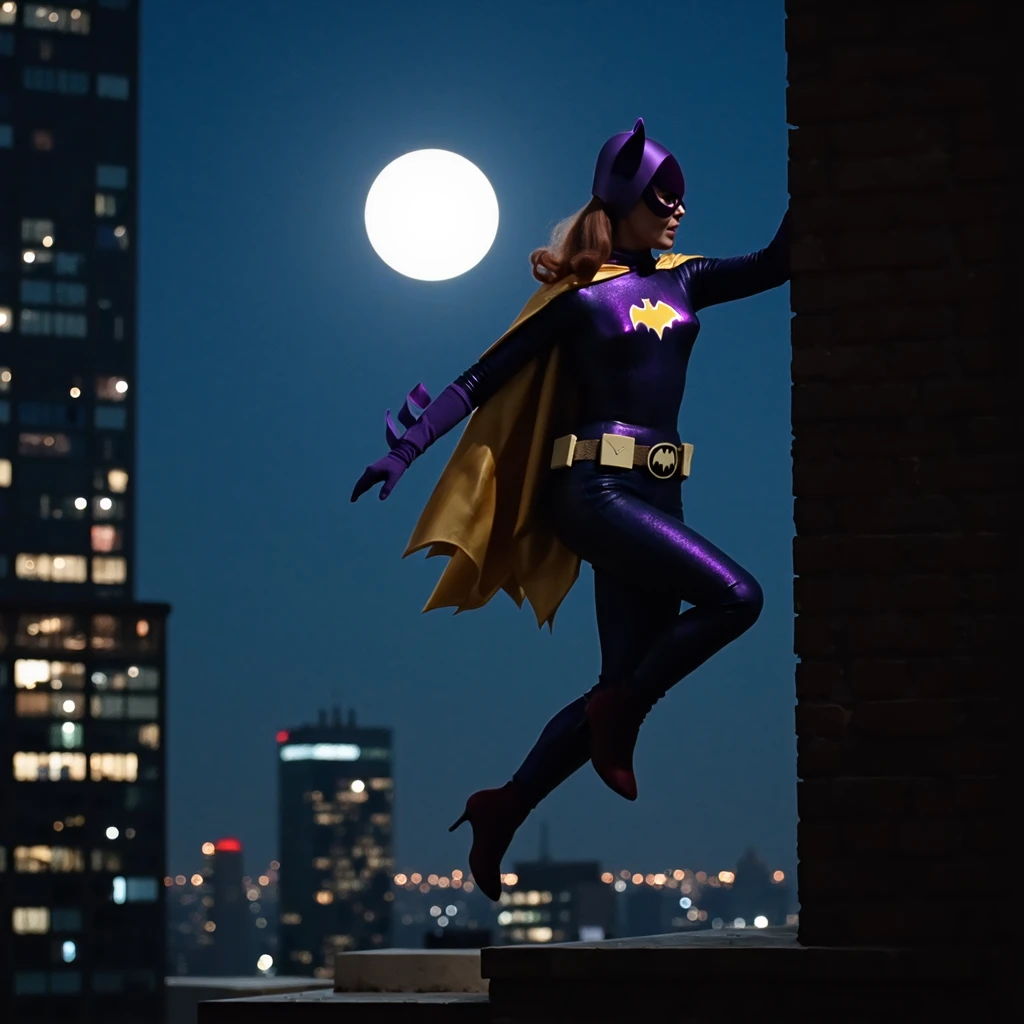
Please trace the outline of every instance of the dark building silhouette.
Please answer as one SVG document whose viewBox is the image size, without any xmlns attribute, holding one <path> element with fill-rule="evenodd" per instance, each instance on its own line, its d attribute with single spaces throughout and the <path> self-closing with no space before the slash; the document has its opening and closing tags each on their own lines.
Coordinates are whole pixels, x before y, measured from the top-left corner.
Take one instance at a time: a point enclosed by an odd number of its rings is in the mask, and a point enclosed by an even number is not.
<svg viewBox="0 0 1024 1024">
<path fill-rule="evenodd" d="M 0 0 L 0 706 L 0 1019 L 7 1021 L 158 1022 L 163 1019 L 165 794 L 164 766 L 165 606 L 135 602 L 135 472 L 138 5 L 114 0 L 61 6 Z"/>
<path fill-rule="evenodd" d="M 345 722 L 336 708 L 331 719 L 322 711 L 318 724 L 283 730 L 278 734 L 280 855 L 279 900 L 279 954 L 275 963 L 279 974 L 333 977 L 334 951 L 381 948 L 389 946 L 391 927 L 392 811 L 393 801 L 392 738 L 391 729 L 358 726 L 351 710 Z"/>
<path fill-rule="evenodd" d="M 782 872 L 771 870 L 757 855 L 753 848 L 749 848 L 738 861 L 734 871 L 720 874 L 729 880 L 724 884 L 704 887 L 699 898 L 699 907 L 707 913 L 707 920 L 701 927 L 731 927 L 739 923 L 740 927 L 760 928 L 786 925 L 788 916 L 793 911 L 793 897 L 789 886 L 784 883 Z"/>
<path fill-rule="evenodd" d="M 666 931 L 665 923 L 666 909 L 671 905 L 663 890 L 644 886 L 638 886 L 626 891 L 622 913 L 623 923 L 622 936 L 629 937 L 655 935 Z"/>
<path fill-rule="evenodd" d="M 210 900 L 207 904 L 207 921 L 213 926 L 209 932 L 211 941 L 207 966 L 214 976 L 233 976 L 254 974 L 256 958 L 252 948 L 252 926 L 245 892 L 242 845 L 237 838 L 222 838 L 213 843 L 214 851 L 207 859 L 204 880 L 205 895 Z"/>
</svg>

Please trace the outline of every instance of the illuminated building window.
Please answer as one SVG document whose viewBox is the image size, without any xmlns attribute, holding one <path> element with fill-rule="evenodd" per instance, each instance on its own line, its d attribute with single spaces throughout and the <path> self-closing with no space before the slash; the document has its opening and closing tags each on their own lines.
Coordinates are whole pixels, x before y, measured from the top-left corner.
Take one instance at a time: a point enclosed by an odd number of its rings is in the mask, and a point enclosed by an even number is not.
<svg viewBox="0 0 1024 1024">
<path fill-rule="evenodd" d="M 89 34 L 90 20 L 88 13 L 78 8 L 71 9 L 31 2 L 25 5 L 23 24 L 27 28 L 77 34 Z"/>
<path fill-rule="evenodd" d="M 389 778 L 373 778 L 367 781 L 371 790 L 380 791 L 389 790 L 393 788 L 393 780 Z"/>
<path fill-rule="evenodd" d="M 301 924 L 302 918 L 300 914 L 296 913 L 285 913 L 280 915 L 280 923 L 283 925 L 296 925 Z"/>
<path fill-rule="evenodd" d="M 22 253 L 22 262 L 28 265 L 38 265 L 53 263 L 53 250 L 46 248 L 26 248 Z"/>
<path fill-rule="evenodd" d="M 128 100 L 130 91 L 129 80 L 124 76 L 104 74 L 98 74 L 96 78 L 96 93 L 98 97 L 119 100 Z"/>
<path fill-rule="evenodd" d="M 48 152 L 53 150 L 54 146 L 54 137 L 52 131 L 43 129 L 35 129 L 32 134 L 32 145 L 35 150 L 43 152 Z"/>
<path fill-rule="evenodd" d="M 0 487 L 6 488 L 10 487 L 12 479 L 12 462 L 8 459 L 0 459 Z"/>
<path fill-rule="evenodd" d="M 140 745 L 155 750 L 160 749 L 160 728 L 158 724 L 154 723 L 150 723 L 139 726 L 138 731 L 138 741 Z"/>
<path fill-rule="evenodd" d="M 12 911 L 12 929 L 14 933 L 19 935 L 36 934 L 47 934 L 50 930 L 50 909 L 46 907 L 14 907 Z"/>
<path fill-rule="evenodd" d="M 36 659 L 17 659 L 14 664 L 15 687 L 30 690 L 40 685 L 56 691 L 68 689 L 84 690 L 85 668 L 84 663 L 52 661 Z M 73 630 L 75 622 L 71 617 L 54 617 L 38 620 L 25 616 L 30 621 L 22 624 L 25 634 L 30 637 L 47 636 L 69 629 Z"/>
<path fill-rule="evenodd" d="M 124 505 L 123 501 L 105 496 L 94 497 L 92 505 L 92 512 L 93 518 L 99 520 L 122 519 L 124 514 Z"/>
<path fill-rule="evenodd" d="M 59 281 L 55 283 L 54 293 L 56 306 L 78 307 L 85 306 L 87 301 L 88 293 L 86 285 L 77 282 L 65 281 Z"/>
<path fill-rule="evenodd" d="M 96 184 L 99 188 L 122 189 L 126 188 L 128 183 L 128 171 L 126 167 L 118 165 L 101 165 L 97 165 L 96 178 Z"/>
<path fill-rule="evenodd" d="M 90 697 L 90 714 L 92 718 L 123 718 L 125 714 L 125 699 L 123 695 L 109 694 L 97 695 Z"/>
<path fill-rule="evenodd" d="M 120 854 L 116 851 L 96 849 L 92 851 L 91 858 L 91 867 L 94 872 L 109 872 L 107 873 L 119 872 L 122 868 L 122 859 Z"/>
<path fill-rule="evenodd" d="M 96 193 L 95 197 L 94 206 L 96 216 L 115 216 L 117 212 L 117 197 L 111 194 L 105 193 Z"/>
<path fill-rule="evenodd" d="M 57 252 L 55 260 L 55 272 L 58 276 L 75 277 L 79 276 L 84 262 L 84 254 L 68 252 Z"/>
<path fill-rule="evenodd" d="M 127 575 L 127 563 L 123 557 L 93 557 L 92 562 L 92 579 L 94 583 L 110 585 L 125 583 Z"/>
<path fill-rule="evenodd" d="M 29 847 L 23 846 L 13 848 L 14 871 L 20 873 L 76 873 L 84 871 L 85 863 L 84 852 L 80 849 L 57 846 L 38 845 Z"/>
<path fill-rule="evenodd" d="M 90 778 L 95 782 L 101 781 L 132 782 L 136 781 L 138 773 L 138 756 L 133 753 L 94 753 L 89 756 Z"/>
<path fill-rule="evenodd" d="M 120 375 L 97 377 L 95 382 L 96 394 L 97 398 L 104 401 L 120 402 L 125 400 L 129 387 L 128 382 Z"/>
<path fill-rule="evenodd" d="M 121 531 L 116 527 L 109 525 L 92 525 L 91 530 L 91 546 L 93 551 L 100 552 L 112 552 L 120 550 L 122 545 Z"/>
<path fill-rule="evenodd" d="M 16 574 L 19 579 L 75 583 L 85 582 L 87 578 L 87 562 L 84 556 L 70 555 L 27 554 L 16 555 L 15 566 Z"/>
<path fill-rule="evenodd" d="M 120 648 L 121 626 L 120 621 L 117 617 L 112 615 L 103 614 L 93 616 L 91 620 L 91 633 L 90 646 L 95 650 L 114 650 Z M 92 527 L 93 531 L 100 529 L 114 529 L 110 527 Z"/>
<path fill-rule="evenodd" d="M 127 698 L 127 718 L 135 720 L 157 717 L 158 713 L 158 699 L 154 696 L 136 696 L 132 695 Z"/>
<path fill-rule="evenodd" d="M 96 244 L 98 248 L 109 250 L 127 250 L 130 245 L 130 238 L 127 228 L 123 225 L 112 226 L 106 225 L 98 225 L 96 229 Z"/>
<path fill-rule="evenodd" d="M 97 405 L 94 410 L 94 424 L 97 429 L 120 430 L 125 429 L 127 420 L 126 409 L 113 406 Z"/>
<path fill-rule="evenodd" d="M 54 228 L 54 222 L 48 219 L 24 218 L 21 221 L 21 241 L 31 243 L 40 243 L 48 247 L 53 244 Z"/>
<path fill-rule="evenodd" d="M 5 0 L 0 6 L 0 25 L 11 25 L 16 23 L 17 17 L 17 3 L 12 0 Z"/>
<path fill-rule="evenodd" d="M 57 458 L 69 455 L 72 451 L 73 447 L 71 438 L 65 433 L 46 433 L 24 432 L 19 434 L 18 441 L 18 454 L 28 456 L 48 458 Z"/>
<path fill-rule="evenodd" d="M 13 147 L 13 129 L 11 125 L 0 123 L 0 149 L 8 149 Z"/>
<path fill-rule="evenodd" d="M 53 752 L 16 752 L 13 756 L 14 777 L 16 781 L 31 782 L 84 781 L 86 777 L 86 755 L 82 753 Z"/>
<path fill-rule="evenodd" d="M 0 845 L 0 874 L 5 873 L 7 869 L 6 848 Z"/>
<path fill-rule="evenodd" d="M 94 671 L 90 679 L 95 690 L 134 690 L 151 691 L 159 688 L 160 672 L 155 668 L 140 666 L 132 666 L 123 670 L 103 669 Z"/>
<path fill-rule="evenodd" d="M 81 748 L 83 741 L 83 728 L 80 723 L 65 721 L 66 722 L 55 723 L 50 726 L 50 745 L 55 748 L 59 748 L 71 750 Z"/>
<path fill-rule="evenodd" d="M 22 85 L 27 90 L 72 95 L 87 95 L 89 91 L 89 77 L 88 73 L 61 69 L 28 67 L 23 70 Z"/>
<path fill-rule="evenodd" d="M 46 310 L 22 308 L 19 315 L 19 330 L 24 335 L 86 338 L 88 331 L 88 323 L 86 314 L 53 312 Z"/>
<path fill-rule="evenodd" d="M 160 884 L 158 878 L 144 877 L 130 877 L 125 880 L 125 902 L 155 902 L 159 896 Z"/>
<path fill-rule="evenodd" d="M 110 469 L 107 474 L 107 483 L 111 492 L 116 493 L 123 493 L 127 490 L 129 479 L 129 474 L 125 471 L 121 469 Z"/>
<path fill-rule="evenodd" d="M 79 695 L 30 691 L 16 694 L 15 710 L 18 717 L 45 717 L 74 719 L 82 717 L 83 707 L 83 698 Z"/>
<path fill-rule="evenodd" d="M 18 617 L 16 645 L 20 647 L 39 650 L 58 649 L 81 651 L 85 649 L 86 645 L 85 633 L 80 620 L 73 615 L 22 615 Z"/>
<path fill-rule="evenodd" d="M 45 280 L 27 279 L 21 282 L 20 291 L 20 297 L 23 304 L 30 304 L 49 305 L 53 303 L 53 282 Z"/>
</svg>

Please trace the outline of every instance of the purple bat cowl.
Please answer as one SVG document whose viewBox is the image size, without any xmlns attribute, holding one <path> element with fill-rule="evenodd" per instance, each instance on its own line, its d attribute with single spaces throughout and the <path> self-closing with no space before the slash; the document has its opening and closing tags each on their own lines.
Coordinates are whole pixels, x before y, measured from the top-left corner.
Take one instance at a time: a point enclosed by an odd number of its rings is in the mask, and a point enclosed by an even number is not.
<svg viewBox="0 0 1024 1024">
<path fill-rule="evenodd" d="M 646 136 L 643 120 L 639 118 L 632 131 L 614 134 L 602 147 L 596 165 L 592 194 L 604 202 L 615 217 L 626 216 L 641 197 L 655 214 L 662 217 L 670 217 L 674 210 L 660 201 L 654 191 L 655 185 L 682 198 L 685 185 L 682 171 L 674 156 L 662 145 Z"/>
</svg>

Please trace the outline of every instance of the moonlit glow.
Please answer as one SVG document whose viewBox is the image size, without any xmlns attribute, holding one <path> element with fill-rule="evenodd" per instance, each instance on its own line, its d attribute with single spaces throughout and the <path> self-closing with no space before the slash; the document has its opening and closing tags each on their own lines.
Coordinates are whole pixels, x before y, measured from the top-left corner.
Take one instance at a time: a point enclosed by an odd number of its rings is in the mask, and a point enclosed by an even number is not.
<svg viewBox="0 0 1024 1024">
<path fill-rule="evenodd" d="M 497 198 L 488 179 L 472 162 L 457 154 L 436 148 L 410 152 L 389 163 L 379 174 L 368 192 L 365 208 L 365 224 L 370 243 L 382 260 L 398 273 L 417 280 L 430 281 L 447 280 L 468 272 L 484 258 L 496 237 L 499 219 Z"/>
</svg>

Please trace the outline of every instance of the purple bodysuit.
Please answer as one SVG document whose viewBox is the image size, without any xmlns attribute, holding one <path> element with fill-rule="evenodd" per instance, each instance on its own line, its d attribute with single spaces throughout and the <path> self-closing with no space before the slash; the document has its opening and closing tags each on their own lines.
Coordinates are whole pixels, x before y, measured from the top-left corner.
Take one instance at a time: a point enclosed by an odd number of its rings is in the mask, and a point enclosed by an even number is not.
<svg viewBox="0 0 1024 1024">
<path fill-rule="evenodd" d="M 680 476 L 659 480 L 643 468 L 619 469 L 584 460 L 567 469 L 550 471 L 540 503 L 563 544 L 593 566 L 603 669 L 595 689 L 612 684 L 628 685 L 651 707 L 672 686 L 756 622 L 764 599 L 755 578 L 683 522 Z M 483 404 L 532 358 L 556 343 L 562 347 L 562 372 L 574 377 L 579 404 L 573 422 L 561 423 L 559 433 L 572 432 L 582 439 L 596 439 L 606 432 L 632 435 L 638 444 L 679 443 L 677 424 L 690 354 L 699 330 L 699 309 L 748 296 L 785 283 L 789 276 L 786 217 L 770 245 L 756 253 L 730 259 L 694 258 L 671 270 L 656 271 L 651 253 L 614 251 L 610 260 L 632 268 L 627 274 L 561 294 L 455 381 L 473 408 Z M 550 721 L 514 778 L 532 807 L 589 759 L 585 704 L 590 691 L 563 709 Z M 646 299 L 650 306 L 667 303 L 678 316 L 660 332 L 630 317 L 631 307 L 643 308 Z M 680 614 L 681 602 L 692 606 Z"/>
</svg>

